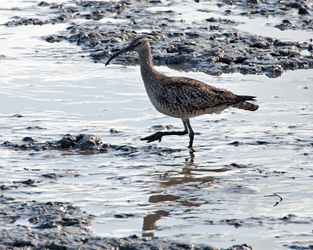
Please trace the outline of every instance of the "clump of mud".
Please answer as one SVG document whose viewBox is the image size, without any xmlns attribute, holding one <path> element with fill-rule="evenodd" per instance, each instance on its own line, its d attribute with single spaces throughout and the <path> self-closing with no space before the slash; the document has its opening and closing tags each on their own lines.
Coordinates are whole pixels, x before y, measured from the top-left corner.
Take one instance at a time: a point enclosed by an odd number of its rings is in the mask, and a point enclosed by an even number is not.
<svg viewBox="0 0 313 250">
<path fill-rule="evenodd" d="M 24 137 L 21 141 L 21 143 L 16 143 L 8 141 L 4 141 L 1 146 L 15 150 L 31 150 L 35 151 L 50 150 L 71 150 L 80 152 L 99 153 L 106 153 L 110 150 L 114 150 L 121 151 L 127 153 L 132 153 L 137 151 L 137 149 L 133 147 L 125 145 L 114 145 L 103 143 L 101 139 L 95 135 L 89 134 L 80 134 L 76 136 L 69 134 L 65 134 L 60 140 L 54 141 L 39 142 L 32 137 Z"/>
<path fill-rule="evenodd" d="M 85 151 L 90 151 L 99 150 L 103 144 L 100 138 L 93 135 L 84 134 L 80 134 L 76 136 L 68 134 L 57 141 L 53 141 L 39 142 L 32 137 L 25 137 L 22 139 L 22 143 L 15 143 L 8 141 L 2 142 L 2 146 L 18 150 L 35 150 L 35 151 L 56 149 L 60 150 L 65 149 L 69 149 Z"/>
</svg>

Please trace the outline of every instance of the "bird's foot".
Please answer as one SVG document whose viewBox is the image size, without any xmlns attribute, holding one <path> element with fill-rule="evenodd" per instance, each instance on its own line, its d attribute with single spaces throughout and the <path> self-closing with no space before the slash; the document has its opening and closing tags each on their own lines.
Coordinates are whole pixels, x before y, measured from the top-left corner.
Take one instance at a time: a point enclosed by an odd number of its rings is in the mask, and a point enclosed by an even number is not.
<svg viewBox="0 0 313 250">
<path fill-rule="evenodd" d="M 165 134 L 161 132 L 157 132 L 149 136 L 142 138 L 141 139 L 141 140 L 145 140 L 149 143 L 157 140 L 160 142 L 161 142 L 161 140 L 164 135 Z"/>
<path fill-rule="evenodd" d="M 195 152 L 195 149 L 194 151 L 193 147 L 188 146 L 189 152 L 190 154 L 191 152 L 191 154 Z"/>
</svg>

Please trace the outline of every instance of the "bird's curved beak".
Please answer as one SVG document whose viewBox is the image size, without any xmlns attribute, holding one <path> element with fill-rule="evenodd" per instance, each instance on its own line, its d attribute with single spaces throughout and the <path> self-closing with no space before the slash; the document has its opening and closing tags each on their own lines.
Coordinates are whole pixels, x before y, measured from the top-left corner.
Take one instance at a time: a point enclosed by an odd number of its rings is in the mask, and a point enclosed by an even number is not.
<svg viewBox="0 0 313 250">
<path fill-rule="evenodd" d="M 129 46 L 125 48 L 120 50 L 111 56 L 107 62 L 106 62 L 105 66 L 107 66 L 111 61 L 112 60 L 116 57 L 118 57 L 118 56 L 131 50 L 132 48 L 133 47 Z"/>
</svg>

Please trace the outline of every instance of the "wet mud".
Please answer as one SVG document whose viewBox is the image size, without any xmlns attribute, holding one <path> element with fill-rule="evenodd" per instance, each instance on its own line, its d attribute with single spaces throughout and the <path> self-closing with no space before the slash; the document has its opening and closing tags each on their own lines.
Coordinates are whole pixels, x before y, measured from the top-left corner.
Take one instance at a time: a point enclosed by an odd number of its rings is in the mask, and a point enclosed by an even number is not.
<svg viewBox="0 0 313 250">
<path fill-rule="evenodd" d="M 238 22 L 227 18 L 227 16 L 267 17 L 274 16 L 282 20 L 280 24 L 274 25 L 278 30 L 296 29 L 301 30 L 313 30 L 313 23 L 310 13 L 313 13 L 312 5 L 307 1 L 261 1 L 257 0 L 249 1 L 235 1 L 221 0 L 214 4 L 221 10 L 217 11 L 226 18 L 217 18 L 210 16 L 211 9 L 198 9 L 198 13 L 207 13 L 207 18 L 190 23 L 183 19 L 177 18 L 181 13 L 171 10 L 170 7 L 179 4 L 174 1 L 168 1 L 166 10 L 154 10 L 153 8 L 165 6 L 161 1 L 148 1 L 144 3 L 133 1 L 85 1 L 65 2 L 61 4 L 48 3 L 43 1 L 38 4 L 38 9 L 50 9 L 49 15 L 43 18 L 14 17 L 12 21 L 5 23 L 6 26 L 11 27 L 22 25 L 41 25 L 63 23 L 68 23 L 68 27 L 58 34 L 52 34 L 43 38 L 48 42 L 53 43 L 64 41 L 76 44 L 81 47 L 84 52 L 88 52 L 90 56 L 94 61 L 103 63 L 110 55 L 118 50 L 137 35 L 145 35 L 152 38 L 152 47 L 155 64 L 168 66 L 188 70 L 201 71 L 213 75 L 238 72 L 245 74 L 264 74 L 272 78 L 281 76 L 286 70 L 306 69 L 313 68 L 312 47 L 312 41 L 298 42 L 294 41 L 284 41 L 274 38 L 254 35 L 237 29 Z M 115 63 L 126 65 L 138 65 L 138 60 L 132 53 L 116 59 Z M 105 21 L 108 17 L 112 20 Z M 80 22 L 84 20 L 90 22 Z"/>
<path fill-rule="evenodd" d="M 107 147 L 103 145 L 101 139 L 93 135 L 84 134 L 80 134 L 75 136 L 68 134 L 64 136 L 59 140 L 55 141 L 37 142 L 37 140 L 32 137 L 25 137 L 22 139 L 20 144 L 14 143 L 7 141 L 3 142 L 2 146 L 14 149 L 21 150 L 32 150 L 36 151 L 45 150 L 69 150 L 71 149 L 81 151 L 101 151 L 102 145 L 105 149 Z"/>
<path fill-rule="evenodd" d="M 81 134 L 77 135 L 65 134 L 60 140 L 43 142 L 37 141 L 33 136 L 28 136 L 21 139 L 19 143 L 18 142 L 4 141 L 0 146 L 1 147 L 19 151 L 29 150 L 32 151 L 59 150 L 70 153 L 91 154 L 112 152 L 117 155 L 124 156 L 133 157 L 135 153 L 147 152 L 153 154 L 159 154 L 166 151 L 169 154 L 181 151 L 181 149 L 175 149 L 158 147 L 154 145 L 147 144 L 147 146 L 138 148 L 130 145 L 118 145 L 105 143 L 98 137 L 92 134 Z M 247 145 L 276 145 L 280 143 L 276 141 L 269 141 L 259 140 L 255 139 L 248 142 L 234 141 L 229 142 L 228 144 L 237 147 Z M 313 142 L 299 139 L 295 142 L 283 142 L 284 145 L 307 147 L 309 148 L 313 146 Z M 158 131 L 163 130 L 168 130 L 171 125 L 164 126 L 162 125 L 155 125 L 150 129 Z M 114 129 L 114 133 L 118 133 Z M 110 132 L 112 135 L 112 128 Z"/>
<path fill-rule="evenodd" d="M 49 202 L 45 203 L 34 201 L 21 201 L 1 195 L 0 199 L 1 207 L 1 224 L 9 225 L 10 229 L 1 229 L 0 234 L 0 249 L 96 249 L 122 249 L 126 250 L 173 249 L 215 250 L 212 246 L 203 244 L 189 244 L 156 238 L 142 238 L 135 235 L 124 238 L 109 238 L 94 236 L 89 227 L 93 216 L 68 203 L 60 202 Z M 252 248 L 244 244 L 231 247 L 226 249 L 233 250 L 248 250 Z M 116 218 L 122 218 L 117 215 Z"/>
<path fill-rule="evenodd" d="M 14 181 L 10 184 L 1 185 L 0 209 L 1 219 L 0 226 L 5 226 L 0 232 L 0 249 L 44 249 L 131 249 L 221 249 L 248 250 L 253 248 L 247 244 L 237 245 L 227 248 L 218 248 L 205 244 L 190 244 L 163 238 L 154 237 L 148 231 L 157 229 L 156 223 L 160 218 L 169 216 L 169 212 L 165 210 L 159 210 L 145 216 L 143 222 L 143 230 L 147 232 L 140 236 L 135 235 L 127 237 L 116 238 L 95 236 L 90 227 L 95 216 L 87 213 L 69 203 L 63 202 L 53 202 L 25 201 L 8 197 L 4 193 L 9 190 L 22 190 L 26 188 L 35 188 L 39 185 L 53 183 L 69 176 L 76 178 L 81 175 L 72 173 L 64 174 L 59 171 L 42 173 L 35 178 Z M 126 145 L 122 146 L 105 144 L 99 137 L 89 134 L 70 135 L 69 134 L 55 141 L 38 142 L 34 137 L 28 136 L 21 139 L 21 143 L 3 142 L 0 147 L 11 150 L 28 152 L 30 156 L 35 152 L 42 151 L 57 150 L 66 154 L 91 154 L 110 153 L 114 157 L 120 156 L 131 159 L 135 157 L 139 159 L 141 154 L 174 154 L 176 150 L 149 146 L 141 148 L 136 148 Z M 208 226 L 227 226 L 235 229 L 246 228 L 267 228 L 268 230 L 279 225 L 294 225 L 313 224 L 313 219 L 300 217 L 291 213 L 283 216 L 259 216 L 244 218 L 221 218 L 207 217 L 202 223 Z M 181 185 L 192 188 L 195 182 L 199 187 L 219 181 L 213 177 L 190 177 L 186 176 L 180 177 L 173 177 L 167 173 L 163 173 L 160 177 L 160 185 L 169 188 Z M 240 163 L 232 163 L 216 170 L 218 172 L 226 172 L 230 170 L 236 170 L 253 171 L 257 178 L 281 177 L 289 173 L 282 171 L 271 171 Z M 173 202 L 178 205 L 189 207 L 199 207 L 208 201 L 188 199 L 170 193 L 168 194 L 151 194 L 148 203 L 155 204 L 162 202 Z M 233 195 L 254 194 L 256 190 L 236 183 L 230 187 L 221 188 L 220 192 Z M 229 146 L 238 147 L 249 145 L 259 146 L 268 145 L 277 145 L 277 142 L 257 141 L 249 143 L 234 141 L 229 143 Z M 125 220 L 138 217 L 137 213 L 115 213 L 111 216 L 117 220 Z M 284 197 L 274 193 L 268 197 L 273 201 L 272 206 L 274 207 L 284 202 Z M 312 148 L 312 143 L 308 141 L 298 142 L 290 143 L 293 147 Z M 284 246 L 291 249 L 310 249 L 310 245 L 303 248 L 302 243 L 294 243 Z M 190 168 L 196 168 L 192 154 L 190 159 L 186 159 L 186 172 L 190 171 Z M 167 126 L 155 126 L 154 129 L 166 129 Z M 111 128 L 110 132 L 117 131 Z"/>
<path fill-rule="evenodd" d="M 104 143 L 102 142 L 101 138 L 91 134 L 80 134 L 76 136 L 68 134 L 63 136 L 60 140 L 54 141 L 39 142 L 33 137 L 28 136 L 21 139 L 21 143 L 17 143 L 8 141 L 4 141 L 0 146 L 14 150 L 19 150 L 23 151 L 25 150 L 34 151 L 57 150 L 63 150 L 64 152 L 68 152 L 86 154 L 107 153 L 113 151 L 117 154 L 131 157 L 131 154 L 135 153 L 139 151 L 139 149 L 132 146 L 128 145 L 116 145 Z M 152 151 L 153 146 L 148 146 L 140 149 L 142 151 Z M 167 151 L 177 152 L 174 148 L 173 150 L 168 149 Z"/>
</svg>

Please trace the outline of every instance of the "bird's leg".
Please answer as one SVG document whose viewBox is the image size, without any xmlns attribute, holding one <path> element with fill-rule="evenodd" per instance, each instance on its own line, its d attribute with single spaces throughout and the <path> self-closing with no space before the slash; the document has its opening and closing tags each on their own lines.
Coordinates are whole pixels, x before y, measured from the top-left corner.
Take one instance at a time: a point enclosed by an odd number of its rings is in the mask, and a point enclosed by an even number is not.
<svg viewBox="0 0 313 250">
<path fill-rule="evenodd" d="M 190 123 L 189 119 L 183 119 L 183 122 L 185 126 L 185 128 L 187 127 L 189 134 L 190 139 L 188 148 L 192 151 L 190 152 L 194 152 L 193 148 L 194 132 L 190 124 Z"/>
<path fill-rule="evenodd" d="M 188 134 L 188 130 L 187 125 L 183 120 L 184 128 L 185 128 L 184 131 L 171 131 L 161 132 L 157 132 L 149 136 L 140 139 L 143 140 L 147 140 L 148 143 L 151 142 L 158 140 L 161 142 L 162 137 L 168 135 L 183 135 Z"/>
</svg>

